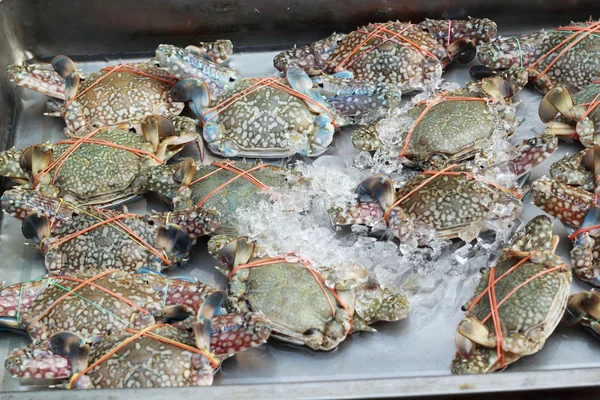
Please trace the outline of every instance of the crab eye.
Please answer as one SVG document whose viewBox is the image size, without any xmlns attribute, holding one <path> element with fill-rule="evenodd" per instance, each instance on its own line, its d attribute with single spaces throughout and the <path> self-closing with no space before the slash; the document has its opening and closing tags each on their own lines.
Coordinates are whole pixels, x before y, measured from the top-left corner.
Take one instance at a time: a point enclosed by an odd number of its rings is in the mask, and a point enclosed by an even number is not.
<svg viewBox="0 0 600 400">
<path fill-rule="evenodd" d="M 234 77 L 230 77 L 229 80 L 229 82 L 235 82 L 236 79 Z"/>
<path fill-rule="evenodd" d="M 324 88 L 324 83 L 323 82 L 319 82 L 318 85 L 320 88 Z"/>
</svg>

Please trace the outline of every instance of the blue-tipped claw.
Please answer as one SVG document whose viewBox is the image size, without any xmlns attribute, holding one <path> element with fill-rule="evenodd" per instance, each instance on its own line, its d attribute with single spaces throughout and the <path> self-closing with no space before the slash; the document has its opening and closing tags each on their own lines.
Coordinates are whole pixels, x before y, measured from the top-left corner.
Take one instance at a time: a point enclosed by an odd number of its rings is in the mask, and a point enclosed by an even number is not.
<svg viewBox="0 0 600 400">
<path fill-rule="evenodd" d="M 311 89 L 313 85 L 312 81 L 305 71 L 296 65 L 292 64 L 288 68 L 286 72 L 286 77 L 289 83 L 293 89 L 301 93 L 305 94 Z"/>
<path fill-rule="evenodd" d="M 354 79 L 354 76 L 352 72 L 347 70 L 343 70 L 345 71 L 340 71 L 333 74 L 332 76 L 339 78 L 346 79 Z"/>
<path fill-rule="evenodd" d="M 216 142 L 221 140 L 223 136 L 223 128 L 219 123 L 208 122 L 203 127 L 203 136 L 206 141 L 210 144 L 211 143 Z"/>
<path fill-rule="evenodd" d="M 191 78 L 190 78 L 179 81 L 171 90 L 171 95 L 173 100 L 177 102 L 193 102 L 190 107 L 198 119 L 203 119 L 202 112 L 210 103 L 210 98 L 208 88 L 206 84 L 197 79 Z"/>
</svg>

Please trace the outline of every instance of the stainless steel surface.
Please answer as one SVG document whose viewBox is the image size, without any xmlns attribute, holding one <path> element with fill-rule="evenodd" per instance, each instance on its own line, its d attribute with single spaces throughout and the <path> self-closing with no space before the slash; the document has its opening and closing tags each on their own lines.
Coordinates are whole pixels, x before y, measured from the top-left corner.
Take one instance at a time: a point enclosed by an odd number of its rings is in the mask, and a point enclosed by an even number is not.
<svg viewBox="0 0 600 400">
<path fill-rule="evenodd" d="M 262 76 L 276 73 L 271 62 L 276 49 L 318 38 L 335 30 L 350 30 L 357 24 L 394 18 L 419 20 L 424 17 L 444 17 L 485 16 L 499 21 L 501 32 L 506 35 L 600 15 L 600 4 L 597 0 L 549 1 L 541 2 L 510 0 L 488 1 L 465 0 L 449 9 L 447 2 L 436 0 L 427 3 L 378 1 L 367 4 L 361 1 L 256 1 L 217 0 L 203 1 L 141 1 L 131 0 L 92 2 L 0 0 L 0 151 L 11 145 L 23 147 L 34 143 L 61 138 L 62 120 L 42 116 L 45 97 L 16 87 L 6 81 L 5 65 L 27 59 L 43 60 L 60 53 L 72 55 L 84 71 L 91 71 L 119 59 L 136 59 L 149 54 L 158 43 L 184 44 L 218 38 L 231 38 L 243 52 L 235 54 L 230 64 L 246 76 Z M 454 303 L 455 296 L 461 305 L 472 294 L 473 282 L 466 282 L 457 293 L 447 293 L 448 304 L 437 307 L 431 314 L 422 306 L 401 322 L 376 325 L 378 332 L 355 334 L 332 352 L 324 353 L 274 342 L 227 360 L 211 388 L 166 389 L 162 390 L 86 392 L 86 396 L 97 398 L 140 396 L 151 398 L 170 396 L 190 397 L 209 396 L 228 398 L 311 398 L 388 397 L 561 387 L 578 387 L 596 385 L 600 382 L 600 343 L 582 330 L 559 327 L 540 353 L 522 359 L 505 372 L 488 376 L 455 377 L 449 375 L 449 365 L 454 353 L 454 330 L 463 313 Z M 16 219 L 0 215 L 0 278 L 8 284 L 43 276 L 44 272 L 42 257 L 25 244 Z M 173 275 L 189 275 L 222 285 L 226 282 L 213 267 L 216 262 L 206 253 L 204 242 L 195 247 L 190 261 L 183 269 L 175 270 Z M 520 95 L 519 114 L 525 119 L 518 131 L 519 137 L 528 137 L 543 131 L 536 112 L 540 96 L 530 88 Z M 3 333 L 0 337 L 0 358 L 4 359 L 9 350 L 28 343 L 22 336 Z M 577 146 L 561 144 L 561 150 L 533 172 L 534 179 L 546 173 L 550 164 L 568 151 L 576 151 Z M 331 154 L 355 155 L 348 148 L 349 134 L 344 130 L 338 136 Z M 25 390 L 0 367 L 0 392 Z M 445 76 L 448 80 L 463 83 L 469 79 L 467 66 L 453 66 Z M 132 210 L 141 212 L 166 206 L 151 197 L 136 203 Z M 562 237 L 559 253 L 567 257 L 570 245 L 560 224 L 555 222 L 555 232 Z M 43 394 L 46 399 L 78 396 L 82 393 L 51 391 Z M 521 219 L 526 221 L 540 212 L 528 203 Z M 41 393 L 21 392 L 2 397 L 34 398 Z M 575 281 L 573 291 L 586 287 Z"/>
</svg>

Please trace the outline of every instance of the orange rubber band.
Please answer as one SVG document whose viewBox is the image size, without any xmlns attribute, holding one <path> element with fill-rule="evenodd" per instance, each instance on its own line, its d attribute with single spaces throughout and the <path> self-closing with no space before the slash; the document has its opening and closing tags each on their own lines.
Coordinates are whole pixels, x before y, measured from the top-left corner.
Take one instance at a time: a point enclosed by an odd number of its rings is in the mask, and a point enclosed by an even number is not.
<svg viewBox="0 0 600 400">
<path fill-rule="evenodd" d="M 126 332 L 134 334 L 120 343 L 91 365 L 85 368 L 81 373 L 77 373 L 72 376 L 67 388 L 68 389 L 72 389 L 73 387 L 80 378 L 105 361 L 125 346 L 143 336 L 158 340 L 165 343 L 174 345 L 180 348 L 206 357 L 215 369 L 221 364 L 211 353 L 204 349 L 198 349 L 170 339 L 149 332 L 155 329 L 171 325 L 166 324 L 156 324 L 151 326 L 147 327 L 140 331 L 127 328 Z"/>
<path fill-rule="evenodd" d="M 201 200 L 197 203 L 196 207 L 202 207 L 208 200 L 222 189 L 238 179 L 246 176 L 252 172 L 262 168 L 269 167 L 269 164 L 259 164 L 250 169 L 240 173 L 211 191 Z"/>
<path fill-rule="evenodd" d="M 589 114 L 593 112 L 600 104 L 600 92 L 591 102 L 582 104 L 580 105 L 587 108 L 586 112 L 580 117 L 579 121 L 583 120 L 584 119 L 589 116 Z"/>
<path fill-rule="evenodd" d="M 227 278 L 231 279 L 239 269 L 251 268 L 282 263 L 294 263 L 298 262 L 304 266 L 312 275 L 327 299 L 333 316 L 335 319 L 335 308 L 328 295 L 327 294 L 327 289 L 340 305 L 351 317 L 349 334 L 352 332 L 353 320 L 353 314 L 349 308 L 341 299 L 335 290 L 326 285 L 326 280 L 321 274 L 310 267 L 310 262 L 290 252 L 289 254 L 280 256 L 261 259 L 244 264 L 241 264 L 232 269 Z M 293 256 L 293 260 L 289 259 Z"/>
<path fill-rule="evenodd" d="M 585 233 L 594 230 L 600 229 L 600 224 L 596 225 L 595 225 L 584 228 L 580 228 L 570 235 L 567 237 L 571 240 L 574 240 L 578 236 L 583 233 Z M 595 198 L 594 204 L 595 203 L 597 203 Z"/>
</svg>

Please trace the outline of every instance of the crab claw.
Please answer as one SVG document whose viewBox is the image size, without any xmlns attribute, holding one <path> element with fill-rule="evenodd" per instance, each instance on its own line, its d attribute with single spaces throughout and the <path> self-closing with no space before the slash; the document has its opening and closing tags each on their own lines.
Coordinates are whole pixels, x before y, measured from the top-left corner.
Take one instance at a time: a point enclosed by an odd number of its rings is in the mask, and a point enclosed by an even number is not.
<svg viewBox="0 0 600 400">
<path fill-rule="evenodd" d="M 371 202 L 376 201 L 384 211 L 393 204 L 395 199 L 395 195 L 393 183 L 390 178 L 389 178 L 384 175 L 374 175 L 362 181 L 355 190 L 355 194 L 358 202 Z"/>
<path fill-rule="evenodd" d="M 308 94 L 310 89 L 313 87 L 313 83 L 307 73 L 298 66 L 293 64 L 288 67 L 286 73 L 286 77 L 289 83 L 294 90 L 303 94 Z"/>
<path fill-rule="evenodd" d="M 191 238 L 184 232 L 182 228 L 174 224 L 168 224 L 165 226 L 160 226 L 157 231 L 156 243 L 158 248 L 164 250 L 167 255 L 173 254 L 178 257 L 182 257 L 189 253 L 191 246 Z"/>
<path fill-rule="evenodd" d="M 468 63 L 474 59 L 476 55 L 476 45 L 473 41 L 466 39 L 462 38 L 455 41 L 451 44 L 446 49 L 448 53 L 452 59 L 456 58 L 460 64 L 464 64 Z"/>
<path fill-rule="evenodd" d="M 596 145 L 587 151 L 585 153 L 581 160 L 582 167 L 591 172 L 596 176 L 600 176 L 600 145 Z"/>
<path fill-rule="evenodd" d="M 492 347 L 496 346 L 496 342 L 491 336 L 490 338 L 490 333 L 487 327 L 477 319 L 473 317 L 468 317 L 461 322 L 458 327 L 458 333 L 476 343 L 486 347 Z"/>
<path fill-rule="evenodd" d="M 29 173 L 33 178 L 37 175 L 49 165 L 53 156 L 53 151 L 51 148 L 39 145 L 35 145 L 30 147 L 29 147 L 22 152 L 19 163 L 22 170 Z"/>
<path fill-rule="evenodd" d="M 220 309 L 226 298 L 226 293 L 222 291 L 215 291 L 208 296 L 203 303 L 198 311 L 197 320 L 193 328 L 197 348 L 202 349 L 210 350 L 211 320 L 218 310 Z"/>
<path fill-rule="evenodd" d="M 77 92 L 80 81 L 80 78 L 75 64 L 69 57 L 62 55 L 54 57 L 51 63 L 55 71 L 64 79 L 65 89 L 65 98 L 68 100 L 74 98 Z"/>
<path fill-rule="evenodd" d="M 570 325 L 574 325 L 580 322 L 583 318 L 588 316 L 596 320 L 600 319 L 600 294 L 593 290 L 582 292 L 572 295 L 569 299 L 564 317 L 565 322 Z"/>
<path fill-rule="evenodd" d="M 49 340 L 49 346 L 53 353 L 70 359 L 71 369 L 72 375 L 83 372 L 87 367 L 90 350 L 90 346 L 85 343 L 84 339 L 73 333 L 64 331 L 54 334 Z"/>
<path fill-rule="evenodd" d="M 178 167 L 173 174 L 173 180 L 183 186 L 189 185 L 192 181 L 196 171 L 197 166 L 194 160 L 190 158 L 181 163 Z"/>
<path fill-rule="evenodd" d="M 30 239 L 36 239 L 37 241 L 41 241 L 46 238 L 50 236 L 51 232 L 51 228 L 50 221 L 46 215 L 35 212 L 31 213 L 23 220 L 21 230 L 25 238 Z"/>
<path fill-rule="evenodd" d="M 190 107 L 198 119 L 203 120 L 203 109 L 209 106 L 210 102 L 209 90 L 206 83 L 194 78 L 190 78 L 179 81 L 177 84 L 175 84 L 171 90 L 172 99 L 177 102 L 192 102 Z"/>
<path fill-rule="evenodd" d="M 546 123 L 552 120 L 559 112 L 568 119 L 576 119 L 577 117 L 576 107 L 574 105 L 572 97 L 568 89 L 563 87 L 556 87 L 548 92 L 541 101 L 539 108 L 539 115 L 542 121 Z"/>
<path fill-rule="evenodd" d="M 218 258 L 219 262 L 223 265 L 229 266 L 232 269 L 237 267 L 238 265 L 245 264 L 249 261 L 253 254 L 255 249 L 255 243 L 247 237 L 238 237 L 236 240 L 232 241 L 223 247 L 219 253 Z"/>
<path fill-rule="evenodd" d="M 511 98 L 515 95 L 517 91 L 515 87 L 512 83 L 507 80 L 497 77 L 490 77 L 482 79 L 481 87 L 487 94 L 493 98 L 500 100 L 505 100 Z"/>
<path fill-rule="evenodd" d="M 176 135 L 176 131 L 174 126 L 170 120 L 163 116 L 157 115 L 152 115 L 145 118 L 141 125 L 143 135 L 147 142 L 151 143 L 155 152 L 158 148 L 161 138 L 171 137 Z"/>
<path fill-rule="evenodd" d="M 311 149 L 311 155 L 317 155 L 321 153 L 326 150 L 333 140 L 333 136 L 335 131 L 331 118 L 328 114 L 322 113 L 317 117 L 315 121 L 316 129 L 314 134 L 312 138 Z"/>
<path fill-rule="evenodd" d="M 461 334 L 459 329 L 460 325 L 457 328 L 455 336 L 455 343 L 456 349 L 460 356 L 464 359 L 470 359 L 474 353 L 476 348 L 476 344 L 473 341 Z"/>
</svg>

